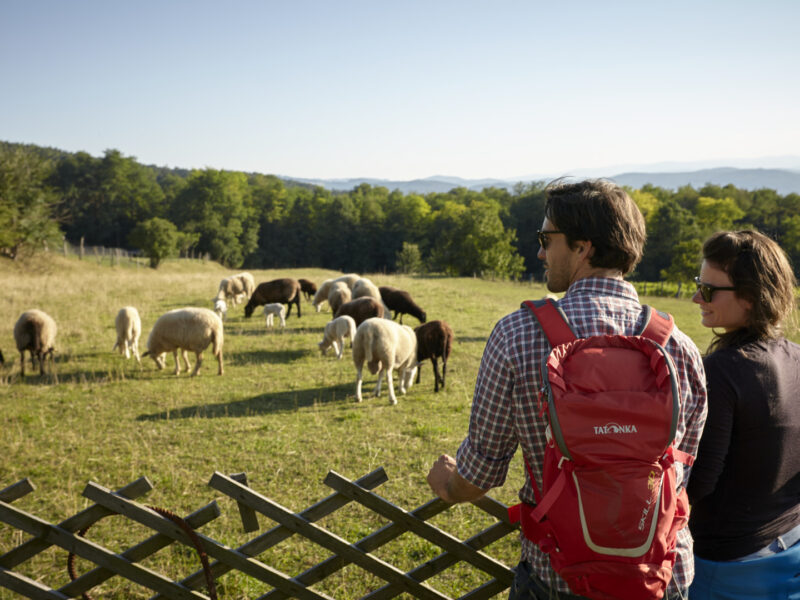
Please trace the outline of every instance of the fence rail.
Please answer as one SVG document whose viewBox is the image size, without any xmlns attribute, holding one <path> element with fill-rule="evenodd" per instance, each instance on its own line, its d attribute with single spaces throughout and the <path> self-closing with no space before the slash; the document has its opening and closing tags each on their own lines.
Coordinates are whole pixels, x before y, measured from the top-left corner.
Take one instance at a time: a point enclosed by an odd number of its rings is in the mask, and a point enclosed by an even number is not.
<svg viewBox="0 0 800 600">
<path fill-rule="evenodd" d="M 215 471 L 208 485 L 236 502 L 245 533 L 258 531 L 258 513 L 278 524 L 233 549 L 195 530 L 221 516 L 215 500 L 182 519 L 159 508 L 143 505 L 137 500 L 154 488 L 145 476 L 115 491 L 89 481 L 82 494 L 95 504 L 55 525 L 12 506 L 13 502 L 34 491 L 34 485 L 26 478 L 0 491 L 0 521 L 33 537 L 0 555 L 0 586 L 31 599 L 88 598 L 89 592 L 112 577 L 120 576 L 152 591 L 157 599 L 216 599 L 216 581 L 233 570 L 272 587 L 258 600 L 281 600 L 292 597 L 312 600 L 333 599 L 312 586 L 349 565 L 354 565 L 386 582 L 361 598 L 373 600 L 387 600 L 403 593 L 425 600 L 448 600 L 448 596 L 428 585 L 425 581 L 462 561 L 491 578 L 460 598 L 472 600 L 485 600 L 510 587 L 514 571 L 481 550 L 518 529 L 508 521 L 505 505 L 487 496 L 472 503 L 496 520 L 492 525 L 463 541 L 427 522 L 450 507 L 438 498 L 407 512 L 372 491 L 389 479 L 381 467 L 352 482 L 331 470 L 323 482 L 335 492 L 297 514 L 248 487 L 245 474 L 225 475 Z M 30 578 L 14 569 L 53 546 L 93 563 L 96 567 L 78 577 L 71 571 L 71 582 L 56 588 Z M 331 556 L 292 577 L 257 559 L 259 555 L 297 534 L 330 552 Z M 153 531 L 149 537 L 117 554 L 83 536 L 88 528 L 109 515 L 120 515 Z M 390 521 L 353 544 L 316 523 L 350 503 L 356 503 Z M 372 554 L 376 549 L 409 532 L 439 547 L 442 553 L 406 572 Z M 139 563 L 175 542 L 190 547 L 213 560 L 204 562 L 204 567 L 177 581 Z"/>
</svg>

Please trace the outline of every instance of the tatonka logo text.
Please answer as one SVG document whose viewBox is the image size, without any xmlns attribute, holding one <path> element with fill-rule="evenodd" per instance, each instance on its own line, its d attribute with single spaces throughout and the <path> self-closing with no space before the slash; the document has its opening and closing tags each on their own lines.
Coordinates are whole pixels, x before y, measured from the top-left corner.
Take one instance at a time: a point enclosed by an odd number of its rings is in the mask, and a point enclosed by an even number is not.
<svg viewBox="0 0 800 600">
<path fill-rule="evenodd" d="M 637 429 L 635 425 L 621 425 L 612 422 L 602 426 L 594 426 L 594 431 L 595 435 L 621 434 L 626 433 L 638 433 Z"/>
</svg>

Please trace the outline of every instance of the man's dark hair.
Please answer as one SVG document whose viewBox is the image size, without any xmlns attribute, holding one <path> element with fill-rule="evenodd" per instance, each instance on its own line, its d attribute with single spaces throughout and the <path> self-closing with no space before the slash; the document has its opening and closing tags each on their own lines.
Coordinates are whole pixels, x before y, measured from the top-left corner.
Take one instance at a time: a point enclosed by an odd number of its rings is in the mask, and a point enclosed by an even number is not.
<svg viewBox="0 0 800 600">
<path fill-rule="evenodd" d="M 592 180 L 570 183 L 560 179 L 549 184 L 546 188 L 545 216 L 564 234 L 571 249 L 579 241 L 591 241 L 594 251 L 589 264 L 594 267 L 620 270 L 623 275 L 630 273 L 642 258 L 646 235 L 644 219 L 639 209 L 627 192 L 615 183 L 605 180 Z"/>
</svg>

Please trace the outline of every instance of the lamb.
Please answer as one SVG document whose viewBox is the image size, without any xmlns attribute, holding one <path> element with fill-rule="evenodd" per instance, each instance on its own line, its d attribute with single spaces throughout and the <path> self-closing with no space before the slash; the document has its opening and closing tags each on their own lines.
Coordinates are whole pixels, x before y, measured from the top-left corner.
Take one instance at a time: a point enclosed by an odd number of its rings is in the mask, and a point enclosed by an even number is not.
<svg viewBox="0 0 800 600">
<path fill-rule="evenodd" d="M 388 286 L 380 286 L 379 290 L 382 300 L 386 307 L 395 313 L 393 318 L 401 317 L 399 321 L 402 325 L 402 318 L 403 314 L 409 314 L 417 318 L 421 323 L 425 323 L 427 319 L 425 311 L 415 303 L 408 292 L 403 290 Z"/>
<path fill-rule="evenodd" d="M 190 366 L 187 353 L 191 351 L 196 353 L 197 361 L 191 376 L 197 376 L 202 363 L 202 353 L 211 343 L 213 355 L 218 359 L 218 375 L 223 375 L 223 321 L 212 311 L 206 308 L 189 307 L 169 311 L 158 318 L 149 335 L 147 343 L 148 350 L 142 356 L 152 356 L 159 370 L 165 368 L 165 352 L 173 352 L 175 361 L 175 376 L 181 371 L 178 355 L 179 349 L 188 373 Z"/>
<path fill-rule="evenodd" d="M 351 316 L 343 315 L 328 322 L 325 326 L 323 340 L 318 344 L 322 355 L 325 355 L 328 349 L 332 347 L 339 360 L 343 358 L 344 342 L 344 338 L 349 338 L 352 344 L 356 331 L 356 324 Z"/>
<path fill-rule="evenodd" d="M 216 298 L 214 301 L 214 312 L 219 316 L 221 320 L 225 321 L 227 310 L 227 305 L 225 300 L 221 298 Z"/>
<path fill-rule="evenodd" d="M 141 364 L 138 346 L 138 344 L 142 329 L 140 316 L 136 308 L 132 306 L 125 306 L 118 311 L 115 320 L 115 325 L 117 337 L 116 342 L 112 348 L 112 352 L 118 348 L 121 355 L 124 355 L 126 359 L 130 358 L 131 351 L 136 359 L 137 363 Z"/>
<path fill-rule="evenodd" d="M 303 278 L 299 278 L 298 280 L 299 284 L 300 282 L 301 290 L 308 301 L 312 300 L 314 294 L 318 291 L 316 284 L 309 280 Z"/>
<path fill-rule="evenodd" d="M 431 360 L 433 367 L 435 379 L 434 393 L 439 392 L 439 381 L 443 390 L 445 386 L 446 366 L 451 350 L 454 334 L 452 329 L 445 321 L 435 320 L 419 326 L 414 329 L 417 341 L 417 360 L 418 364 L 417 383 L 420 383 L 421 362 L 427 358 Z M 442 374 L 439 376 L 438 363 L 438 357 L 442 357 Z"/>
<path fill-rule="evenodd" d="M 335 317 L 346 315 L 353 318 L 357 327 L 364 321 L 369 318 L 373 317 L 384 318 L 384 308 L 382 303 L 370 297 L 362 297 L 343 304 L 334 314 Z"/>
<path fill-rule="evenodd" d="M 394 368 L 398 369 L 400 390 L 403 395 L 411 388 L 416 370 L 416 337 L 412 328 L 381 318 L 370 318 L 358 326 L 353 343 L 353 358 L 357 373 L 356 398 L 358 402 L 362 402 L 362 370 L 365 360 L 372 374 L 379 373 L 374 395 L 379 396 L 383 375 L 386 374 L 390 404 L 397 405 L 392 374 Z"/>
<path fill-rule="evenodd" d="M 57 332 L 57 326 L 52 317 L 39 309 L 32 309 L 22 313 L 15 324 L 13 332 L 17 348 L 21 356 L 21 376 L 25 377 L 25 350 L 29 351 L 32 363 L 38 359 L 40 370 L 40 374 L 44 376 L 44 361 L 49 355 L 52 373 L 54 361 L 53 355 L 54 351 L 54 344 Z"/>
<path fill-rule="evenodd" d="M 266 318 L 266 327 L 274 327 L 274 316 L 278 314 L 281 326 L 285 328 L 286 324 L 285 317 L 286 313 L 286 309 L 284 305 L 279 303 L 269 303 L 264 306 L 263 311 Z"/>
<path fill-rule="evenodd" d="M 345 282 L 334 282 L 330 289 L 328 296 L 328 302 L 331 308 L 331 311 L 335 314 L 344 303 L 351 301 L 351 291 Z"/>
<path fill-rule="evenodd" d="M 302 292 L 298 281 L 291 278 L 282 278 L 260 283 L 256 288 L 245 307 L 245 317 L 250 318 L 255 308 L 255 307 L 269 303 L 280 303 L 288 305 L 287 318 L 291 313 L 292 304 L 296 304 L 298 318 L 301 318 L 301 307 L 300 302 Z"/>
</svg>

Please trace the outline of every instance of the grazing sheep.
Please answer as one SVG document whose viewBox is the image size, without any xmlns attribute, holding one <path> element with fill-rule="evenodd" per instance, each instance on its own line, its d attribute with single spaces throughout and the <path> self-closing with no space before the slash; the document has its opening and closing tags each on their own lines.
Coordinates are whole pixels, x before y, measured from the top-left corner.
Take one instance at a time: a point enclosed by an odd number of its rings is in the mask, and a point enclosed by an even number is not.
<svg viewBox="0 0 800 600">
<path fill-rule="evenodd" d="M 141 364 L 138 346 L 139 339 L 141 334 L 141 320 L 138 312 L 136 308 L 132 306 L 125 306 L 118 311 L 115 320 L 115 325 L 117 337 L 116 342 L 112 348 L 112 352 L 118 348 L 120 352 L 127 360 L 132 352 L 138 363 Z"/>
<path fill-rule="evenodd" d="M 264 306 L 263 310 L 266 320 L 266 327 L 274 327 L 274 316 L 278 314 L 280 321 L 280 325 L 285 328 L 286 324 L 285 318 L 286 312 L 286 308 L 283 304 L 277 303 L 269 303 Z"/>
<path fill-rule="evenodd" d="M 316 284 L 309 280 L 303 278 L 299 278 L 298 281 L 300 283 L 301 289 L 303 293 L 307 300 L 311 300 L 318 290 Z"/>
<path fill-rule="evenodd" d="M 44 376 L 44 361 L 49 356 L 52 370 L 54 361 L 53 354 L 57 328 L 55 321 L 48 315 L 39 309 L 32 309 L 23 313 L 16 322 L 13 332 L 17 348 L 21 355 L 21 376 L 25 376 L 25 350 L 29 351 L 33 365 L 35 360 L 39 360 L 40 374 Z"/>
<path fill-rule="evenodd" d="M 175 375 L 181 371 L 178 356 L 179 349 L 188 373 L 190 366 L 187 354 L 189 350 L 196 353 L 197 361 L 191 376 L 198 375 L 202 362 L 202 353 L 211 343 L 213 355 L 218 359 L 218 375 L 223 375 L 223 321 L 212 311 L 205 308 L 188 307 L 169 311 L 160 316 L 154 325 L 149 335 L 147 345 L 148 349 L 142 356 L 151 356 L 160 370 L 165 366 L 165 352 L 173 352 L 175 361 Z"/>
<path fill-rule="evenodd" d="M 246 294 L 244 282 L 237 276 L 232 276 L 221 279 L 219 286 L 218 292 L 215 298 L 230 301 L 234 305 L 238 304 Z"/>
<path fill-rule="evenodd" d="M 381 301 L 381 295 L 377 286 L 370 280 L 366 278 L 361 278 L 356 281 L 352 287 L 352 295 L 353 299 L 361 297 L 371 297 Z"/>
<path fill-rule="evenodd" d="M 435 381 L 435 394 L 439 389 L 439 381 L 443 390 L 445 386 L 446 366 L 451 350 L 454 334 L 452 329 L 445 321 L 435 320 L 419 326 L 414 329 L 417 341 L 417 360 L 418 364 L 417 383 L 420 383 L 421 362 L 429 357 L 433 366 Z M 438 363 L 438 357 L 442 357 L 442 374 L 439 376 Z"/>
<path fill-rule="evenodd" d="M 362 370 L 365 360 L 372 374 L 379 373 L 374 395 L 379 396 L 384 372 L 386 375 L 390 404 L 397 404 L 392 375 L 393 369 L 398 368 L 400 391 L 404 395 L 411 387 L 416 369 L 416 337 L 412 328 L 381 318 L 370 318 L 358 326 L 353 343 L 353 358 L 357 373 L 356 398 L 358 402 L 362 402 Z"/>
<path fill-rule="evenodd" d="M 318 344 L 322 355 L 325 355 L 328 348 L 333 347 L 338 359 L 342 360 L 344 347 L 344 339 L 349 338 L 352 344 L 356 331 L 356 324 L 351 316 L 343 315 L 328 322 L 325 327 L 323 340 Z"/>
<path fill-rule="evenodd" d="M 328 302 L 331 308 L 331 311 L 335 314 L 341 306 L 351 300 L 351 289 L 343 282 L 334 282 L 330 288 L 328 296 Z"/>
<path fill-rule="evenodd" d="M 347 315 L 353 318 L 357 327 L 364 321 L 369 318 L 376 317 L 383 318 L 385 314 L 383 304 L 371 297 L 362 297 L 343 304 L 333 315 L 336 317 Z"/>
<path fill-rule="evenodd" d="M 242 272 L 234 276 L 240 280 L 244 289 L 245 299 L 249 299 L 252 295 L 255 289 L 255 281 L 253 276 L 248 272 Z"/>
<path fill-rule="evenodd" d="M 392 311 L 394 311 L 393 319 L 396 319 L 399 314 L 400 318 L 399 322 L 402 324 L 402 318 L 403 314 L 409 314 L 417 318 L 421 323 L 425 323 L 427 319 L 425 311 L 415 303 L 408 292 L 403 290 L 388 286 L 381 286 L 379 289 L 380 295 L 385 306 Z"/>
<path fill-rule="evenodd" d="M 214 312 L 224 321 L 226 317 L 227 309 L 227 305 L 225 300 L 221 298 L 216 298 L 214 301 Z"/>
<path fill-rule="evenodd" d="M 256 288 L 245 307 L 245 317 L 250 318 L 255 308 L 255 307 L 269 303 L 280 303 L 288 305 L 287 318 L 291 313 L 292 304 L 296 304 L 298 318 L 301 318 L 301 289 L 298 281 L 291 278 L 282 278 L 260 283 Z"/>
<path fill-rule="evenodd" d="M 314 296 L 312 303 L 315 306 L 316 312 L 320 312 L 323 303 L 327 301 L 330 290 L 334 283 L 341 282 L 345 283 L 352 291 L 353 284 L 361 277 L 358 275 L 353 273 L 351 274 L 347 274 L 339 277 L 326 280 L 321 284 Z"/>
</svg>

